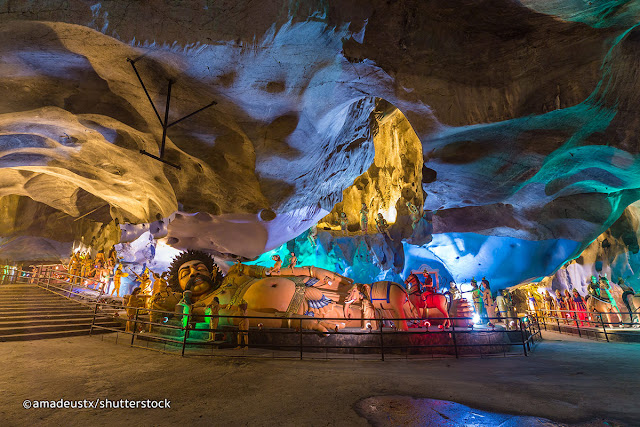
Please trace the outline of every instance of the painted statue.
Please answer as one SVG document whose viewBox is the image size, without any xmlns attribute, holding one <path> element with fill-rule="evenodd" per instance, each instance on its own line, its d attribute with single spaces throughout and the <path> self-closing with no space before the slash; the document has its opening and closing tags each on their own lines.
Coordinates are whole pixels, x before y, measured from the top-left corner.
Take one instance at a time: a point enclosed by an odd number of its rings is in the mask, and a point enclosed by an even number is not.
<svg viewBox="0 0 640 427">
<path fill-rule="evenodd" d="M 599 292 L 595 293 L 590 292 L 589 298 L 586 302 L 588 311 L 600 313 L 600 316 L 605 315 L 607 319 L 608 326 L 621 323 L 622 321 L 617 305 L 610 291 L 611 287 L 607 278 L 605 276 L 600 278 L 598 289 Z M 591 280 L 595 279 L 593 275 Z"/>
<path fill-rule="evenodd" d="M 555 300 L 556 316 L 558 319 L 562 318 L 566 324 L 566 316 L 568 308 L 565 300 L 562 295 L 560 290 L 556 288 L 555 293 Z"/>
<path fill-rule="evenodd" d="M 249 329 L 249 319 L 245 318 L 248 316 L 248 303 L 243 300 L 238 306 L 237 316 L 245 316 L 238 321 L 237 345 L 236 349 L 242 348 L 242 345 L 248 347 L 249 343 L 248 333 Z"/>
<path fill-rule="evenodd" d="M 415 229 L 416 226 L 419 222 L 421 218 L 420 212 L 418 208 L 413 204 L 411 202 L 407 202 L 406 205 L 408 209 L 409 213 L 412 223 L 412 229 Z"/>
<path fill-rule="evenodd" d="M 494 301 L 492 295 L 489 282 L 484 276 L 481 281 L 482 290 L 482 296 L 483 304 L 487 314 L 488 318 L 488 325 L 493 327 L 491 320 L 496 317 Z"/>
<path fill-rule="evenodd" d="M 462 295 L 460 289 L 459 289 L 454 281 L 450 281 L 449 289 L 450 295 L 451 293 L 452 300 L 457 300 L 462 298 Z"/>
<path fill-rule="evenodd" d="M 376 319 L 376 313 L 370 298 L 371 288 L 369 285 L 361 284 L 356 284 L 349 292 L 345 298 L 344 307 L 344 317 L 350 320 L 353 316 L 350 308 L 351 304 L 360 302 L 362 306 L 361 329 L 378 329 L 378 322 Z"/>
<path fill-rule="evenodd" d="M 206 307 L 209 309 L 208 315 L 210 315 L 209 320 L 209 326 L 210 330 L 209 335 L 209 341 L 215 341 L 215 337 L 217 333 L 218 326 L 219 320 L 219 311 L 222 309 L 227 308 L 227 305 L 221 305 L 219 301 L 218 297 L 214 297 L 213 301 Z"/>
<path fill-rule="evenodd" d="M 545 289 L 543 296 L 544 307 L 545 309 L 545 314 L 548 316 L 552 316 L 552 312 L 555 311 L 554 299 L 551 296 L 548 290 Z"/>
<path fill-rule="evenodd" d="M 576 289 L 573 289 L 573 295 L 572 299 L 577 319 L 576 318 L 576 326 L 578 318 L 580 321 L 580 326 L 584 326 L 587 319 L 587 308 L 585 302 L 583 298 Z M 586 326 L 591 326 L 587 321 Z"/>
<path fill-rule="evenodd" d="M 392 242 L 393 240 L 389 233 L 389 226 L 386 220 L 383 216 L 382 213 L 378 213 L 376 219 L 376 228 L 379 234 L 385 234 Z"/>
<path fill-rule="evenodd" d="M 364 318 L 373 318 L 370 308 L 391 312 L 391 318 L 400 319 L 398 329 L 405 331 L 409 330 L 406 319 L 416 317 L 412 307 L 407 298 L 407 292 L 399 284 L 388 281 L 374 282 L 370 285 L 362 285 L 354 284 L 348 293 L 345 300 L 344 309 L 345 313 L 348 312 L 350 304 L 363 300 L 368 300 L 363 306 Z"/>
<path fill-rule="evenodd" d="M 368 220 L 369 210 L 366 204 L 367 203 L 362 203 L 360 213 L 360 227 L 363 232 L 366 233 L 368 232 Z"/>
<path fill-rule="evenodd" d="M 528 307 L 530 311 L 535 313 L 536 315 L 538 314 L 537 309 L 537 302 L 532 292 L 531 291 L 527 291 L 528 300 L 527 301 Z"/>
<path fill-rule="evenodd" d="M 70 261 L 67 268 L 68 272 L 71 276 L 70 281 L 74 284 L 78 284 L 79 278 L 73 276 L 78 276 L 80 272 L 81 266 L 81 261 L 77 252 L 74 252 L 71 256 Z"/>
<path fill-rule="evenodd" d="M 339 217 L 339 221 L 340 227 L 342 232 L 344 236 L 348 235 L 348 220 L 347 216 L 345 212 L 340 212 Z"/>
<path fill-rule="evenodd" d="M 298 261 L 296 256 L 294 252 L 290 252 L 290 254 L 287 268 L 295 268 L 297 264 Z"/>
<path fill-rule="evenodd" d="M 113 277 L 114 287 L 111 293 L 111 297 L 115 292 L 117 297 L 119 297 L 119 293 L 121 285 L 121 280 L 123 277 L 127 277 L 130 275 L 122 270 L 122 264 L 118 264 L 114 273 L 114 279 Z"/>
<path fill-rule="evenodd" d="M 346 326 L 344 322 L 326 321 L 322 317 L 338 318 L 342 316 L 343 308 L 338 306 L 337 300 L 342 300 L 354 282 L 327 270 L 311 267 L 281 268 L 279 275 L 273 271 L 269 276 L 265 267 L 244 265 L 240 263 L 235 264 L 224 279 L 210 255 L 200 251 L 187 251 L 176 257 L 171 265 L 169 283 L 172 288 L 183 293 L 182 307 L 189 307 L 194 317 L 203 316 L 208 305 L 217 297 L 222 305 L 238 306 L 241 300 L 248 302 L 248 316 L 263 316 L 267 319 L 250 319 L 249 322 L 254 326 L 261 322 L 265 327 L 298 327 L 301 323 L 303 328 L 325 332 Z M 225 315 L 233 315 L 231 308 L 220 310 L 220 323 L 225 324 L 237 325 L 237 319 L 225 318 Z M 325 277 L 331 278 L 330 285 L 326 286 L 320 281 Z M 297 317 L 301 320 L 282 320 L 277 317 Z"/>
<path fill-rule="evenodd" d="M 410 302 L 418 311 L 423 319 L 427 319 L 427 309 L 434 308 L 440 312 L 441 316 L 445 319 L 442 327 L 445 328 L 450 326 L 449 313 L 450 304 L 445 294 L 441 294 L 433 292 L 433 287 L 425 287 L 425 292 L 423 293 L 421 284 L 417 275 L 411 272 L 405 281 L 405 284 L 409 292 L 408 297 Z M 428 275 L 430 281 L 431 280 L 430 275 Z M 427 280 L 425 276 L 425 281 Z"/>
<path fill-rule="evenodd" d="M 471 283 L 472 289 L 471 293 L 475 311 L 477 315 L 481 318 L 485 315 L 485 312 L 483 300 L 483 296 L 482 292 L 479 288 L 476 280 L 472 277 Z"/>
<path fill-rule="evenodd" d="M 637 309 L 640 309 L 640 296 L 635 297 L 635 292 L 632 287 L 625 283 L 624 279 L 620 277 L 618 280 L 618 285 L 623 290 L 622 299 L 624 303 L 627 308 L 632 322 L 640 322 L 640 316 Z M 638 303 L 636 303 L 636 298 Z"/>
<path fill-rule="evenodd" d="M 307 239 L 311 245 L 311 246 L 316 247 L 317 245 L 317 237 L 318 233 L 317 228 L 317 224 L 314 224 L 309 230 L 309 232 L 307 236 Z"/>
<path fill-rule="evenodd" d="M 138 318 L 140 315 L 138 308 L 145 307 L 145 299 L 141 295 L 141 291 L 140 287 L 136 287 L 130 295 L 125 296 L 126 308 L 125 310 L 129 320 L 127 321 L 126 326 L 125 332 L 134 332 L 134 328 L 136 313 L 138 310 Z M 143 324 L 138 323 L 138 329 L 139 331 L 144 329 Z"/>
<path fill-rule="evenodd" d="M 591 275 L 587 286 L 587 290 L 590 296 L 591 295 L 592 295 L 598 298 L 600 298 L 600 287 L 595 276 Z"/>
<path fill-rule="evenodd" d="M 272 267 L 267 270 L 267 274 L 280 274 L 280 272 L 282 265 L 282 261 L 279 255 L 273 255 L 271 258 L 275 263 L 273 267 Z"/>
</svg>

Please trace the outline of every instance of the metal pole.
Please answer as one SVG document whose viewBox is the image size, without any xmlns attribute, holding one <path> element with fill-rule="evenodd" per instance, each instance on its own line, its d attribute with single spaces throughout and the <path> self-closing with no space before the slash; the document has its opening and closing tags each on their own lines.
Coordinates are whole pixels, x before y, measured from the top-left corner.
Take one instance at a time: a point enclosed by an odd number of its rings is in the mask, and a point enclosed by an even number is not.
<svg viewBox="0 0 640 427">
<path fill-rule="evenodd" d="M 382 317 L 379 322 L 380 322 L 380 346 L 381 356 L 381 360 L 384 361 L 384 351 L 383 332 L 383 322 Z"/>
<path fill-rule="evenodd" d="M 90 336 L 92 335 L 92 331 L 94 326 L 97 313 L 98 307 L 98 303 L 96 302 L 94 309 L 94 311 L 92 321 L 90 328 Z"/>
<path fill-rule="evenodd" d="M 132 346 L 134 342 L 136 332 L 137 328 L 137 324 L 138 318 L 139 308 L 136 308 L 134 323 L 133 331 L 130 345 Z"/>
<path fill-rule="evenodd" d="M 168 123 L 169 108 L 170 106 L 171 89 L 173 82 L 172 80 L 169 80 L 167 96 L 165 112 L 165 116 L 163 124 L 163 133 L 162 137 L 159 157 L 162 158 L 164 157 L 164 153 Z"/>
<path fill-rule="evenodd" d="M 303 357 L 303 344 L 302 325 L 302 318 L 300 318 L 299 323 L 299 344 L 300 358 L 302 361 Z"/>
<path fill-rule="evenodd" d="M 603 316 L 601 312 L 599 315 L 600 319 L 603 329 L 604 334 L 607 342 L 609 342 L 608 334 L 607 333 L 605 328 L 605 324 L 603 320 Z"/>
<path fill-rule="evenodd" d="M 578 321 L 578 318 L 577 313 L 574 313 L 574 317 L 576 321 L 576 325 L 579 337 L 581 337 L 581 333 Z"/>
<path fill-rule="evenodd" d="M 525 342 L 524 329 L 524 322 L 521 317 L 520 322 L 520 327 L 522 344 L 523 348 L 524 356 L 527 356 L 527 350 Z"/>
<path fill-rule="evenodd" d="M 459 357 L 457 345 L 456 335 L 455 326 L 455 321 L 452 321 L 451 324 L 452 330 L 452 334 L 454 346 L 455 354 L 457 360 Z"/>
<path fill-rule="evenodd" d="M 185 352 L 186 345 L 188 337 L 190 324 L 191 315 L 191 311 L 189 311 L 189 313 L 187 317 L 187 323 L 185 327 L 185 335 L 184 335 L 182 351 L 181 355 L 184 356 Z"/>
</svg>

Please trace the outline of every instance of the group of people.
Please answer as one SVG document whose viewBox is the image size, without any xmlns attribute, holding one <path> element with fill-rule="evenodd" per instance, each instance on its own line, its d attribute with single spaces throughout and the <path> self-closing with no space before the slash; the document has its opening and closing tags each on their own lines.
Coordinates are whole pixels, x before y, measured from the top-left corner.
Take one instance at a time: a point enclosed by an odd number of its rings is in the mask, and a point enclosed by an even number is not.
<svg viewBox="0 0 640 427">
<path fill-rule="evenodd" d="M 70 276 L 69 280 L 73 285 L 83 284 L 90 288 L 97 290 L 104 289 L 104 286 L 108 284 L 112 276 L 118 260 L 116 250 L 112 247 L 107 256 L 105 256 L 104 250 L 100 250 L 96 255 L 95 259 L 93 259 L 90 252 L 81 253 L 77 252 L 72 253 L 67 269 Z"/>
</svg>

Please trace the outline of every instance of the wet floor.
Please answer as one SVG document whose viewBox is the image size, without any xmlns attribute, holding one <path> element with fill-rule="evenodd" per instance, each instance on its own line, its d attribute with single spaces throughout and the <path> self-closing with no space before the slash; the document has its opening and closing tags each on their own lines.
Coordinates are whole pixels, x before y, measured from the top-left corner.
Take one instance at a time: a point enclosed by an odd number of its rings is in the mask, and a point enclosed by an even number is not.
<svg viewBox="0 0 640 427">
<path fill-rule="evenodd" d="M 473 427 L 544 427 L 567 426 L 593 427 L 600 426 L 621 426 L 621 424 L 607 422 L 600 420 L 577 424 L 565 424 L 538 417 L 506 414 L 479 410 L 457 403 L 450 401 L 402 396 L 379 396 L 363 399 L 356 404 L 357 412 L 375 426 L 415 426 L 452 427 L 456 426 Z"/>
</svg>

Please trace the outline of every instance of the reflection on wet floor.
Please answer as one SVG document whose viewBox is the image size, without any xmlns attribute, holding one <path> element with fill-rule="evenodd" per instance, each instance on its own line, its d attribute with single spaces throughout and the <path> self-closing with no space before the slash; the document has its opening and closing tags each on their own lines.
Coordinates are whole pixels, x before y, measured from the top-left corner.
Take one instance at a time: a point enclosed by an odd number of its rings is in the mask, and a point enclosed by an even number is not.
<svg viewBox="0 0 640 427">
<path fill-rule="evenodd" d="M 452 427 L 456 426 L 475 427 L 544 427 L 569 426 L 569 424 L 555 422 L 544 418 L 506 414 L 477 410 L 461 404 L 449 401 L 403 396 L 380 396 L 363 399 L 356 404 L 356 410 L 374 426 L 417 426 Z M 605 422 L 600 420 L 586 423 L 572 424 L 570 426 L 590 427 L 619 425 Z"/>
</svg>

